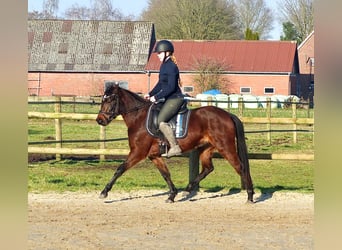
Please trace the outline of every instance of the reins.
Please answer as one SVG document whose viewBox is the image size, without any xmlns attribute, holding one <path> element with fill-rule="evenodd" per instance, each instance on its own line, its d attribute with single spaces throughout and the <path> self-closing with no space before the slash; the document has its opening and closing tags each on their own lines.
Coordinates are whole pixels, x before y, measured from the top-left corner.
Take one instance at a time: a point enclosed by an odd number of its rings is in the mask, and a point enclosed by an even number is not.
<svg viewBox="0 0 342 250">
<path fill-rule="evenodd" d="M 137 111 L 145 107 L 150 105 L 152 103 L 146 102 L 144 102 L 137 106 L 135 106 L 123 112 L 119 112 L 119 95 L 115 93 L 112 94 L 107 96 L 108 95 L 104 95 L 103 98 L 103 99 L 107 99 L 113 96 L 114 96 L 116 102 L 116 106 L 114 111 L 104 112 L 106 111 L 100 111 L 100 113 L 110 115 L 124 115 L 132 112 Z"/>
</svg>

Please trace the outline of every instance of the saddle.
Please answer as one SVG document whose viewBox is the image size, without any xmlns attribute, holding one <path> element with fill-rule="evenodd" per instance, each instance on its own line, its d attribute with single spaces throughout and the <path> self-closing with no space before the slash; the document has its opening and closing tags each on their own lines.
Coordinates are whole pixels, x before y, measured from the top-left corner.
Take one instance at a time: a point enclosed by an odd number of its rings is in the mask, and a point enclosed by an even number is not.
<svg viewBox="0 0 342 250">
<path fill-rule="evenodd" d="M 177 139 L 180 139 L 186 137 L 188 130 L 188 123 L 190 115 L 190 111 L 187 107 L 187 102 L 185 99 L 178 112 L 178 113 L 169 120 L 168 123 L 174 132 Z M 157 118 L 160 111 L 163 103 L 153 103 L 149 108 L 146 120 L 146 128 L 149 134 L 154 137 L 159 138 L 164 141 L 164 136 L 160 130 L 158 129 Z"/>
</svg>

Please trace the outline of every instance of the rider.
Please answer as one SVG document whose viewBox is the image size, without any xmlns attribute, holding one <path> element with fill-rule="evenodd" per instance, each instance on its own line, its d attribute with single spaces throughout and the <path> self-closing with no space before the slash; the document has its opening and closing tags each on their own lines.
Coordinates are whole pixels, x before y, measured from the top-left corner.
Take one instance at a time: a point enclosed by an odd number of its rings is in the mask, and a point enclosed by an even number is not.
<svg viewBox="0 0 342 250">
<path fill-rule="evenodd" d="M 163 133 L 165 137 L 168 141 L 170 145 L 170 149 L 167 153 L 162 155 L 163 156 L 172 157 L 170 156 L 180 155 L 182 151 L 178 144 L 172 129 L 167 122 L 176 114 L 184 101 L 184 97 L 181 90 L 180 86 L 180 82 L 179 71 L 176 60 L 173 54 L 174 50 L 174 46 L 170 41 L 166 40 L 160 40 L 156 45 L 154 52 L 158 53 L 157 55 L 159 59 L 162 63 L 160 67 L 159 75 L 159 79 L 157 83 L 153 89 L 144 97 L 152 102 L 157 102 L 165 100 L 158 116 L 158 120 L 159 130 Z"/>
</svg>

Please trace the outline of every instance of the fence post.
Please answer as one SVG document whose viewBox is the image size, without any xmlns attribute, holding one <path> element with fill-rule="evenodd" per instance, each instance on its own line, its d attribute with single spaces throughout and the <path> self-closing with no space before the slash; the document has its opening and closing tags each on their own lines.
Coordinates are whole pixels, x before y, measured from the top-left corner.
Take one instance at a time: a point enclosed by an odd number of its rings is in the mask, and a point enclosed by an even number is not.
<svg viewBox="0 0 342 250">
<path fill-rule="evenodd" d="M 238 116 L 241 117 L 243 116 L 243 108 L 244 102 L 243 104 L 243 99 L 244 98 L 240 97 L 238 99 Z"/>
<path fill-rule="evenodd" d="M 72 97 L 73 103 L 73 112 L 76 113 L 76 96 L 74 96 Z"/>
<path fill-rule="evenodd" d="M 105 149 L 105 141 L 104 141 L 106 138 L 106 133 L 105 126 L 99 126 L 100 128 L 100 140 L 104 140 L 100 142 L 100 149 Z M 105 155 L 100 155 L 100 161 L 104 161 L 105 159 Z"/>
<path fill-rule="evenodd" d="M 271 144 L 271 119 L 270 121 L 271 115 L 271 98 L 269 97 L 267 97 L 266 102 L 266 108 L 267 106 L 266 114 L 268 119 L 267 128 L 267 140 L 270 146 Z"/>
<path fill-rule="evenodd" d="M 207 105 L 209 106 L 213 106 L 213 100 L 212 96 L 208 96 L 207 101 Z"/>
<path fill-rule="evenodd" d="M 314 134 L 315 128 L 315 126 L 314 123 L 312 127 L 313 131 L 312 137 L 313 135 L 312 140 L 313 145 L 315 145 L 315 132 Z M 314 119 L 314 115 L 313 113 L 313 117 Z"/>
<path fill-rule="evenodd" d="M 61 119 L 55 119 L 55 140 L 60 142 L 56 142 L 56 148 L 62 148 L 62 123 Z M 60 113 L 61 111 L 61 98 L 60 96 L 56 96 L 55 99 L 55 113 Z M 56 154 L 56 160 L 59 161 L 61 160 L 61 154 Z"/>
<path fill-rule="evenodd" d="M 190 151 L 189 160 L 189 183 L 190 183 L 198 176 L 199 172 L 199 153 L 197 149 Z M 198 191 L 199 189 L 199 185 L 198 185 L 194 187 L 193 188 L 194 191 Z"/>
<path fill-rule="evenodd" d="M 296 119 L 297 121 L 296 117 L 297 119 L 297 105 L 294 101 L 292 104 L 292 116 L 294 124 L 293 125 L 293 143 L 297 143 L 297 131 L 296 133 L 297 128 Z"/>
<path fill-rule="evenodd" d="M 231 103 L 230 96 L 228 96 L 227 103 L 227 111 L 230 112 Z"/>
</svg>

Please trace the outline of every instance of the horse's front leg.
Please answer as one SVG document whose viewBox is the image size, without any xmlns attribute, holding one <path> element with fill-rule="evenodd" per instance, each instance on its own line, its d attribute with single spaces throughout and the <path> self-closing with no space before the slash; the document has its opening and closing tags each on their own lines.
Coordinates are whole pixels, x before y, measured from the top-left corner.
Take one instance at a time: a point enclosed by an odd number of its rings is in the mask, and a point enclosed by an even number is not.
<svg viewBox="0 0 342 250">
<path fill-rule="evenodd" d="M 171 179 L 171 175 L 169 171 L 163 158 L 159 157 L 155 158 L 153 157 L 149 157 L 149 158 L 157 167 L 162 176 L 166 182 L 169 188 L 170 193 L 168 198 L 166 201 L 166 202 L 171 203 L 173 203 L 175 198 L 178 193 L 178 191 Z"/>
<path fill-rule="evenodd" d="M 127 166 L 126 161 L 119 166 L 111 179 L 106 185 L 104 189 L 102 191 L 100 195 L 100 198 L 106 198 L 108 195 L 108 193 L 112 188 L 118 178 L 127 170 Z"/>
<path fill-rule="evenodd" d="M 110 191 L 117 180 L 121 175 L 140 161 L 145 158 L 147 154 L 145 151 L 131 150 L 127 158 L 127 160 L 118 167 L 110 181 L 107 183 L 105 187 L 102 191 L 100 195 L 100 198 L 105 198 L 108 196 L 108 192 Z"/>
</svg>

